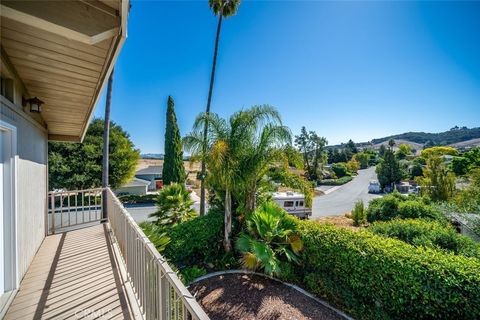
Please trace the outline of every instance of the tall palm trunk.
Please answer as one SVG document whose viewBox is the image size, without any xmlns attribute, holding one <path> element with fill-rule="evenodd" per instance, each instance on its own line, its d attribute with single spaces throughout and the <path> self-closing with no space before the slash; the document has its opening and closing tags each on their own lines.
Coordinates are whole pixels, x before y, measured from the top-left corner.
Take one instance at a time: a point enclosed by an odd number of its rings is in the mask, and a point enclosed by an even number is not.
<svg viewBox="0 0 480 320">
<path fill-rule="evenodd" d="M 224 205 L 225 209 L 224 226 L 224 248 L 226 252 L 230 252 L 231 250 L 231 242 L 230 238 L 232 226 L 231 197 L 231 193 L 229 189 L 227 188 L 225 192 L 225 201 Z"/>
<path fill-rule="evenodd" d="M 106 188 L 108 187 L 109 183 L 109 139 L 110 119 L 110 115 L 111 97 L 113 78 L 114 70 L 113 68 L 108 81 L 108 82 L 105 111 L 104 127 L 103 140 L 103 160 L 102 167 L 103 165 L 102 178 L 102 188 L 104 188 L 102 192 L 103 198 L 102 208 L 103 214 L 103 218 L 106 219 L 107 217 L 107 192 Z"/>
<path fill-rule="evenodd" d="M 205 122 L 204 129 L 203 137 L 204 141 L 203 144 L 203 151 L 201 169 L 201 192 L 200 215 L 205 215 L 205 203 L 206 197 L 205 190 L 206 158 L 205 160 L 207 149 L 208 121 L 208 117 Z M 218 49 L 221 27 L 223 16 L 222 12 L 219 13 L 219 19 L 217 27 L 213 61 L 210 82 L 208 97 L 207 101 L 206 114 L 208 115 L 210 112 L 211 101 L 213 90 Z"/>
</svg>

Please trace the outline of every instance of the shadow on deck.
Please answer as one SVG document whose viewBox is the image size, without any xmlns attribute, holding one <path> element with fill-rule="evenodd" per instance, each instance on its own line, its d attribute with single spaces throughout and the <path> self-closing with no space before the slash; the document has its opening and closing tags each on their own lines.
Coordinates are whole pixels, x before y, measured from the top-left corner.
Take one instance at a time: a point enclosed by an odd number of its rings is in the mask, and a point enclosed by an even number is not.
<svg viewBox="0 0 480 320">
<path fill-rule="evenodd" d="M 4 319 L 132 319 L 128 302 L 112 249 L 105 224 L 95 226 L 46 237 L 21 283 L 20 287 Z"/>
</svg>

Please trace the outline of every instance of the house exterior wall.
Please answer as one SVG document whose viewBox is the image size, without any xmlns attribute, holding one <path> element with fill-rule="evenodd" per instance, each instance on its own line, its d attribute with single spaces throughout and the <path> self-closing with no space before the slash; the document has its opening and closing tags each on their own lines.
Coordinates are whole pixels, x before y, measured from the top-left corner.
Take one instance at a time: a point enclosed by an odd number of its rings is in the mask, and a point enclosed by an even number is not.
<svg viewBox="0 0 480 320">
<path fill-rule="evenodd" d="M 160 174 L 147 174 L 143 175 L 134 175 L 138 178 L 143 180 L 150 181 L 150 183 L 148 186 L 148 190 L 153 191 L 157 189 L 155 179 L 161 179 L 162 175 Z"/>
<path fill-rule="evenodd" d="M 15 104 L 0 96 L 0 116 L 1 120 L 16 128 L 16 147 L 17 151 L 15 156 L 16 170 L 15 176 L 16 182 L 16 240 L 17 262 L 17 276 L 18 282 L 22 279 L 42 242 L 46 233 L 45 227 L 47 198 L 47 165 L 48 137 L 46 129 L 37 121 L 25 112 L 20 105 Z"/>
</svg>

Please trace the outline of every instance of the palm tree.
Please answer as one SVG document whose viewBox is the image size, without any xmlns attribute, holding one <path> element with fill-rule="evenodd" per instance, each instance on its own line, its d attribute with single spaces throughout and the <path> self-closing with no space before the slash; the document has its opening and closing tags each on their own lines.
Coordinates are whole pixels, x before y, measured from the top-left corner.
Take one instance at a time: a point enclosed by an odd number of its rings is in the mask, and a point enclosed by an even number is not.
<svg viewBox="0 0 480 320">
<path fill-rule="evenodd" d="M 269 275 L 280 275 L 282 272 L 282 260 L 286 260 L 289 262 L 298 262 L 298 255 L 303 248 L 303 243 L 296 231 L 296 225 L 293 219 L 289 218 L 287 213 L 274 203 L 270 202 L 264 204 L 249 216 L 246 222 L 246 232 L 241 234 L 236 242 L 236 247 L 242 254 L 241 262 L 244 268 L 255 270 L 260 267 Z"/>
<path fill-rule="evenodd" d="M 208 167 L 207 183 L 224 194 L 225 225 L 224 230 L 224 247 L 227 252 L 231 250 L 231 243 L 230 239 L 232 218 L 232 193 L 239 194 L 246 186 L 245 182 L 249 182 L 253 180 L 245 178 L 246 172 L 246 163 L 253 163 L 252 144 L 258 142 L 255 136 L 262 128 L 270 133 L 265 133 L 263 140 L 269 140 L 268 136 L 272 137 L 277 135 L 279 130 L 270 125 L 279 118 L 278 112 L 270 106 L 257 106 L 237 112 L 230 117 L 228 121 L 221 118 L 215 113 L 204 113 L 199 115 L 195 121 L 192 133 L 186 136 L 183 141 L 185 148 L 191 152 L 193 157 L 204 156 Z M 202 130 L 206 121 L 210 122 L 207 137 L 205 144 Z M 258 161 L 263 160 L 258 157 Z"/>
<path fill-rule="evenodd" d="M 223 18 L 227 18 L 236 14 L 240 1 L 241 0 L 209 0 L 209 5 L 215 16 L 219 16 L 216 35 L 213 59 L 210 82 L 209 90 L 206 109 L 206 114 L 210 114 L 211 101 L 215 76 L 216 63 L 217 59 L 221 27 Z M 201 192 L 200 215 L 205 215 L 205 185 L 206 163 L 205 157 L 207 150 L 207 137 L 209 120 L 204 121 L 203 142 L 201 172 Z"/>
<path fill-rule="evenodd" d="M 244 206 L 250 211 L 254 211 L 256 206 L 256 194 L 260 183 L 263 178 L 268 172 L 271 167 L 283 162 L 289 162 L 285 154 L 285 150 L 283 147 L 291 142 L 291 133 L 288 127 L 282 125 L 280 119 L 276 119 L 263 127 L 259 134 L 254 136 L 245 155 L 240 164 L 241 168 L 242 176 L 245 188 L 243 197 L 244 201 Z"/>
<path fill-rule="evenodd" d="M 171 185 L 165 186 L 158 196 L 157 203 L 158 211 L 149 216 L 157 218 L 156 225 L 174 225 L 188 220 L 194 217 L 196 214 L 195 210 L 192 208 L 193 202 L 190 197 L 190 195 L 186 188 L 183 184 L 173 183 Z"/>
</svg>

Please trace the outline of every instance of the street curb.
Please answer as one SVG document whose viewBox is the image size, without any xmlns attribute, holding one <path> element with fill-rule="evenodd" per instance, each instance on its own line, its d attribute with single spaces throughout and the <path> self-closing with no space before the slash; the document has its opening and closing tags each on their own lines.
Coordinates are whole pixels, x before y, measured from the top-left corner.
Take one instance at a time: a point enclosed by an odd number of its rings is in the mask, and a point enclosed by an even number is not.
<svg viewBox="0 0 480 320">
<path fill-rule="evenodd" d="M 293 289 L 314 300 L 337 314 L 341 317 L 346 320 L 356 320 L 343 312 L 336 308 L 332 306 L 328 303 L 318 298 L 312 294 L 297 286 L 293 284 L 287 283 L 273 277 L 260 273 L 244 270 L 236 269 L 234 270 L 230 270 L 214 272 L 197 278 L 188 284 L 187 289 L 193 284 L 201 281 L 207 279 L 217 276 L 221 275 L 234 274 L 240 274 L 255 275 L 267 278 L 280 283 L 289 287 Z"/>
</svg>

